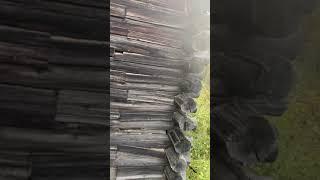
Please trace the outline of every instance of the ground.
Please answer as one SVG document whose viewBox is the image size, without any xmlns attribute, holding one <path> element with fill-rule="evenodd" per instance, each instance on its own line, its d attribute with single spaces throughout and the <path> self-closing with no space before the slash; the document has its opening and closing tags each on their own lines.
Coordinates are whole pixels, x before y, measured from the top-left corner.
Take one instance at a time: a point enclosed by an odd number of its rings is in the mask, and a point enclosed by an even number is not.
<svg viewBox="0 0 320 180">
<path fill-rule="evenodd" d="M 261 166 L 257 168 L 261 174 L 272 175 L 275 180 L 320 180 L 320 19 L 320 10 L 314 14 L 306 18 L 305 28 L 306 36 L 305 48 L 300 57 L 298 57 L 294 63 L 297 75 L 296 76 L 296 83 L 290 96 L 290 104 L 287 112 L 281 117 L 272 119 L 271 122 L 275 124 L 279 130 L 279 140 L 280 152 L 278 160 L 275 163 Z"/>
<path fill-rule="evenodd" d="M 279 130 L 279 156 L 276 162 L 271 164 L 261 165 L 255 168 L 260 174 L 273 176 L 275 180 L 320 180 L 320 19 L 320 10 L 306 18 L 305 28 L 306 36 L 305 48 L 301 55 L 294 62 L 294 66 L 296 70 L 296 82 L 294 87 L 290 96 L 290 104 L 287 112 L 282 117 L 274 118 L 269 120 L 276 125 Z M 209 180 L 210 174 L 210 119 L 209 110 L 210 112 L 210 90 L 208 83 L 204 83 L 204 87 L 200 96 L 197 100 L 199 110 L 195 115 L 199 124 L 197 131 L 192 133 L 193 138 L 192 161 L 191 166 L 196 172 L 190 169 L 188 171 L 188 179 L 193 180 Z"/>
</svg>

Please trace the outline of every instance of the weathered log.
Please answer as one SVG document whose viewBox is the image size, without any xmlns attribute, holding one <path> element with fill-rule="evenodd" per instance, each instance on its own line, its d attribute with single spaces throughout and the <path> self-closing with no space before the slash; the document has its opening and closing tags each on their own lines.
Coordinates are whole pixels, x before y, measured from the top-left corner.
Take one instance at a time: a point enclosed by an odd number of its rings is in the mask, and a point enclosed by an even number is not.
<svg viewBox="0 0 320 180">
<path fill-rule="evenodd" d="M 121 114 L 117 111 L 112 111 L 114 112 L 110 112 L 110 120 L 119 120 L 121 118 Z"/>
<path fill-rule="evenodd" d="M 128 90 L 121 89 L 111 88 L 110 89 L 110 95 L 111 101 L 120 102 L 127 102 L 128 100 Z"/>
<path fill-rule="evenodd" d="M 184 115 L 179 112 L 174 112 L 173 118 L 176 122 L 178 124 L 179 128 L 185 131 L 191 131 L 196 129 L 197 125 L 196 121 L 190 117 L 186 115 Z"/>
<path fill-rule="evenodd" d="M 72 123 L 80 123 L 87 124 L 98 125 L 108 127 L 110 126 L 110 123 L 108 119 L 107 113 L 106 112 L 104 116 L 92 116 L 68 114 L 57 114 L 55 118 L 55 120 L 59 122 Z M 62 107 L 62 109 L 65 109 L 65 107 Z"/>
<path fill-rule="evenodd" d="M 42 175 L 33 175 L 32 178 L 32 180 L 58 180 L 56 179 L 63 180 L 97 180 L 106 179 L 109 177 L 105 175 L 106 176 L 89 175 L 63 175 L 59 176 L 55 175 L 54 176 Z M 67 174 L 69 173 L 64 173 Z M 7 179 L 10 180 L 12 179 Z M 72 171 L 71 169 L 70 171 Z M 5 180 L 7 180 L 6 178 Z"/>
<path fill-rule="evenodd" d="M 40 69 L 36 69 L 35 67 L 12 65 L 6 64 L 2 64 L 0 68 L 1 69 L 0 78 L 0 83 L 4 83 L 22 85 L 26 85 L 34 87 L 42 88 L 63 89 L 83 90 L 94 91 L 106 91 L 105 89 L 107 85 L 106 81 L 108 76 L 103 68 L 95 68 L 73 67 L 69 67 L 53 65 L 44 70 Z"/>
<path fill-rule="evenodd" d="M 116 180 L 117 176 L 118 168 L 112 167 L 110 169 L 110 178 L 108 179 L 112 180 Z"/>
<path fill-rule="evenodd" d="M 173 128 L 174 127 L 174 123 L 169 121 L 125 121 L 121 120 L 123 121 L 111 121 L 111 123 L 110 123 L 113 128 L 124 129 L 139 129 L 144 130 L 142 129 L 155 130 L 168 130 Z"/>
<path fill-rule="evenodd" d="M 110 65 L 111 69 L 116 69 L 120 71 L 124 71 L 130 73 L 142 74 L 155 75 L 153 76 L 160 75 L 164 75 L 176 77 L 182 77 L 182 75 L 183 71 L 180 69 L 163 67 L 150 65 L 146 64 L 142 64 L 134 62 L 134 63 L 118 61 L 111 58 Z M 180 64 L 183 65 L 183 63 Z"/>
<path fill-rule="evenodd" d="M 109 113 L 109 108 L 105 107 L 96 107 L 92 105 L 58 105 L 57 109 L 57 113 L 56 120 L 62 117 L 68 117 L 70 120 L 74 118 L 81 118 L 78 120 L 88 118 L 96 121 L 97 122 L 103 121 L 105 125 L 108 121 Z M 60 116 L 62 116 L 61 117 L 57 117 Z"/>
<path fill-rule="evenodd" d="M 182 132 L 180 128 L 176 127 L 172 129 L 167 131 L 167 134 L 176 152 L 180 154 L 185 153 L 189 151 L 190 151 L 191 147 L 191 143 L 189 139 L 185 137 L 184 133 Z"/>
<path fill-rule="evenodd" d="M 12 177 L 4 176 L 0 176 L 1 180 L 29 180 L 26 178 L 22 178 Z"/>
<path fill-rule="evenodd" d="M 111 111 L 114 110 L 134 112 L 134 111 L 137 112 L 147 111 L 152 112 L 169 112 L 174 110 L 176 108 L 172 105 L 159 104 L 145 103 L 135 103 L 133 104 L 117 102 L 111 102 L 110 107 L 111 107 Z"/>
<path fill-rule="evenodd" d="M 103 135 L 79 135 L 71 133 L 59 133 L 50 131 L 40 130 L 24 129 L 20 128 L 6 127 L 1 127 L 0 132 L 1 136 L 0 137 L 3 141 L 3 142 L 20 143 L 21 146 L 25 145 L 30 147 L 35 146 L 41 145 L 39 146 L 53 146 L 57 147 L 62 146 L 68 147 L 67 146 L 75 147 L 88 146 L 92 145 L 93 146 L 106 145 L 109 140 Z M 19 146 L 19 144 L 16 145 Z"/>
<path fill-rule="evenodd" d="M 27 29 L 20 28 L 9 26 L 4 25 L 0 25 L 0 34 L 1 42 L 11 43 L 13 44 L 14 43 L 32 47 L 40 47 L 44 48 L 45 47 L 49 47 L 50 45 L 49 38 L 50 40 L 50 34 L 45 32 L 35 31 Z M 10 34 L 10 36 L 7 35 Z"/>
<path fill-rule="evenodd" d="M 150 4 L 145 3 L 133 0 L 128 1 L 118 0 L 112 0 L 110 6 L 111 4 L 111 7 L 116 5 L 116 4 L 124 6 L 126 11 L 125 16 L 126 18 L 144 22 L 156 24 L 170 27 L 175 28 L 181 28 L 185 27 L 185 23 L 186 24 L 184 20 L 185 16 L 183 13 L 176 11 L 171 10 L 164 8 L 159 7 L 159 6 L 155 8 Z"/>
<path fill-rule="evenodd" d="M 117 52 L 113 54 L 113 58 L 111 58 L 111 60 L 116 61 L 126 62 L 133 63 L 146 64 L 151 66 L 155 66 L 166 67 L 174 69 L 181 70 L 185 69 L 186 64 L 190 61 L 186 58 L 183 59 L 185 60 L 178 60 L 163 58 L 159 58 L 151 56 L 144 55 L 135 53 L 124 52 L 120 53 L 121 52 Z"/>
<path fill-rule="evenodd" d="M 129 146 L 133 146 L 145 148 L 164 148 L 168 146 L 169 146 L 170 142 L 167 136 L 164 131 L 154 131 L 154 133 L 146 131 L 135 131 L 137 132 L 126 133 L 122 132 L 118 133 L 111 132 L 110 137 L 110 145 L 116 146 L 118 145 Z"/>
<path fill-rule="evenodd" d="M 157 112 L 159 113 L 153 112 L 147 112 L 149 113 L 143 112 L 131 112 L 133 113 L 127 112 L 121 112 L 121 115 L 119 119 L 121 121 L 127 122 L 142 121 L 167 121 L 171 122 L 172 120 L 172 113 L 170 112 Z"/>
<path fill-rule="evenodd" d="M 145 102 L 159 104 L 164 104 L 173 105 L 174 103 L 174 97 L 166 94 L 164 93 L 158 92 L 144 91 L 130 90 L 128 91 L 127 100 L 130 102 Z"/>
<path fill-rule="evenodd" d="M 186 93 L 189 93 L 190 95 L 194 95 L 194 97 L 199 97 L 202 86 L 201 79 L 197 75 L 189 73 L 189 74 L 186 75 L 184 79 L 181 83 L 180 86 L 181 86 L 181 90 Z"/>
<path fill-rule="evenodd" d="M 178 48 L 183 48 L 183 40 L 182 42 L 183 36 L 183 31 L 175 29 L 171 29 L 164 26 L 160 26 L 158 25 L 135 21 L 128 19 L 124 20 L 123 18 L 119 18 L 119 14 L 118 17 L 111 17 L 110 20 L 110 33 L 113 34 L 124 36 L 130 39 L 134 39 L 146 42 L 160 45 L 164 46 L 168 46 Z"/>
<path fill-rule="evenodd" d="M 10 85 L 0 84 L 0 90 L 1 94 L 0 101 L 1 99 L 0 105 L 0 109 L 12 110 L 18 112 L 20 111 L 28 114 L 32 114 L 41 116 L 46 115 L 51 116 L 49 115 L 54 115 L 55 111 L 56 95 L 54 91 L 50 90 L 30 88 L 29 87 Z"/>
<path fill-rule="evenodd" d="M 38 1 L 34 3 L 27 3 L 23 1 L 17 2 L 2 2 L 0 8 L 1 9 L 0 13 L 2 18 L 0 20 L 3 24 L 9 24 L 13 26 L 30 29 L 38 31 L 49 32 L 53 34 L 57 34 L 74 37 L 85 37 L 89 39 L 105 39 L 104 35 L 107 28 L 104 21 L 106 18 L 107 14 L 104 9 L 91 8 L 65 4 L 54 2 L 50 2 L 46 1 L 42 2 Z M 61 8 L 61 10 L 59 11 L 55 8 Z M 69 12 L 67 14 L 62 12 Z M 17 13 L 20 16 L 16 16 Z"/>
<path fill-rule="evenodd" d="M 173 171 L 181 173 L 181 172 L 186 171 L 187 166 L 187 162 L 183 155 L 176 152 L 174 148 L 172 147 L 170 147 L 165 150 L 166 156 L 170 165 L 170 166 Z"/>
<path fill-rule="evenodd" d="M 138 74 L 126 72 L 127 71 L 115 70 L 111 69 L 110 76 L 111 83 L 112 82 L 125 83 L 141 83 L 156 84 L 169 85 L 173 86 L 178 84 L 182 79 L 182 77 L 174 77 L 165 75 L 149 74 Z"/>
<path fill-rule="evenodd" d="M 134 53 L 162 58 L 177 59 L 182 59 L 187 56 L 188 56 L 188 53 L 180 49 L 172 48 L 170 47 L 166 47 L 154 44 L 144 42 L 135 40 L 130 40 L 122 36 L 112 35 L 110 37 L 110 46 L 116 49 L 116 50 Z"/>
<path fill-rule="evenodd" d="M 52 42 L 51 48 L 48 52 L 48 61 L 53 64 L 71 65 L 80 66 L 84 66 L 84 65 L 88 66 L 109 67 L 109 64 L 107 59 L 104 58 L 108 56 L 108 51 L 104 50 L 107 48 L 107 42 L 103 41 L 91 41 L 84 39 L 73 39 L 65 37 L 51 37 L 50 39 Z"/>
<path fill-rule="evenodd" d="M 59 104 L 74 105 L 80 105 L 95 107 L 99 107 L 103 108 L 107 107 L 107 100 L 108 95 L 106 93 L 102 93 L 83 91 L 61 90 L 58 94 L 58 102 Z"/>
<path fill-rule="evenodd" d="M 39 104 L 46 105 L 44 104 L 50 105 L 54 105 L 56 102 L 56 96 L 55 91 L 51 90 L 43 89 L 38 89 L 29 87 L 21 86 L 14 85 L 0 84 L 1 98 L 0 96 L 1 101 L 16 102 L 20 101 L 21 102 Z"/>
<path fill-rule="evenodd" d="M 1 176 L 8 177 L 12 177 L 20 179 L 26 179 L 30 176 L 31 172 L 31 167 L 25 166 L 16 166 L 0 165 L 0 178 Z"/>
<path fill-rule="evenodd" d="M 30 34 L 39 36 L 38 43 L 46 45 L 47 48 L 39 47 L 30 47 L 28 43 L 28 38 L 23 37 L 18 41 L 11 37 L 1 38 L 1 41 L 4 41 L 0 43 L 0 56 L 2 57 L 1 62 L 20 64 L 32 65 L 41 68 L 45 68 L 48 66 L 48 62 L 52 63 L 61 64 L 78 65 L 99 66 L 106 67 L 108 64 L 104 57 L 108 55 L 105 49 L 107 46 L 107 42 L 103 41 L 97 41 L 71 38 L 47 35 L 48 36 L 44 36 L 45 33 L 38 32 L 20 29 L 9 27 L 2 26 L 1 29 L 5 32 L 16 34 L 23 32 L 30 35 Z M 18 44 L 13 43 L 23 43 L 27 43 L 26 45 Z M 5 41 L 11 42 L 12 43 L 6 43 Z M 90 59 L 90 62 L 87 60 Z M 90 52 L 90 56 L 88 55 Z"/>
<path fill-rule="evenodd" d="M 189 94 L 180 94 L 176 96 L 175 96 L 174 100 L 175 102 L 183 113 L 195 113 L 197 110 L 196 101 L 195 103 L 194 99 L 189 96 Z"/>
<path fill-rule="evenodd" d="M 0 151 L 0 165 L 17 166 L 22 167 L 26 167 L 32 164 L 31 163 L 29 156 L 31 154 L 26 153 L 22 154 L 23 153 L 15 153 L 7 151 L 8 152 L 2 151 Z"/>
<path fill-rule="evenodd" d="M 118 149 L 116 151 L 110 150 L 111 156 L 111 166 L 116 167 L 146 167 L 163 166 L 168 164 L 168 163 L 164 157 L 164 153 L 153 150 L 146 149 L 134 147 L 123 146 L 119 147 L 118 145 Z"/>
<path fill-rule="evenodd" d="M 31 65 L 44 68 L 48 66 L 48 61 L 46 58 L 45 54 L 48 50 L 41 48 L 34 48 L 17 44 L 8 43 L 2 42 L 0 42 L 0 58 L 1 56 L 0 62 L 3 63 L 7 63 L 22 64 Z"/>
<path fill-rule="evenodd" d="M 55 177 L 55 179 L 65 178 L 66 179 L 68 177 L 72 179 L 76 179 L 73 177 L 87 177 L 84 179 L 92 179 L 90 178 L 96 179 L 100 176 L 100 179 L 107 179 L 107 171 L 106 167 L 89 167 L 91 166 L 83 167 L 54 167 L 50 168 L 37 166 L 38 167 L 34 167 L 34 168 L 31 175 L 32 179 L 35 177 L 39 178 L 39 180 L 41 176 L 42 178 L 47 177 L 51 178 Z"/>
<path fill-rule="evenodd" d="M 139 90 L 156 91 L 160 91 L 167 94 L 172 95 L 177 95 L 180 91 L 180 90 L 179 86 L 171 85 L 158 84 L 150 83 L 125 83 L 113 82 L 111 79 L 110 87 L 117 89 L 130 89 Z"/>
<path fill-rule="evenodd" d="M 76 153 L 72 152 L 74 153 L 33 153 L 30 157 L 32 164 L 33 167 L 54 168 L 72 167 L 76 168 L 81 167 L 87 167 L 90 169 L 89 167 L 104 167 L 108 166 L 107 155 L 107 153 L 103 154 L 85 153 Z"/>
<path fill-rule="evenodd" d="M 167 180 L 185 180 L 185 178 L 182 173 L 178 173 L 173 171 L 170 166 L 166 166 L 164 170 L 164 173 Z"/>
<path fill-rule="evenodd" d="M 110 14 L 111 16 L 120 17 L 124 19 L 126 15 L 126 10 L 125 6 L 119 5 L 120 4 L 116 4 L 112 2 L 110 4 Z"/>
<path fill-rule="evenodd" d="M 65 14 L 62 15 L 66 16 L 70 15 L 76 16 L 84 18 L 89 18 L 102 19 L 106 17 L 104 8 L 96 8 L 89 6 L 84 7 L 71 3 L 64 3 L 57 1 L 35 1 L 35 2 L 31 4 L 26 2 L 22 0 L 17 0 L 13 1 L 15 2 L 17 6 L 21 6 L 25 8 L 25 11 L 29 10 L 32 8 L 33 10 L 44 11 L 54 12 L 58 15 L 63 12 L 69 12 Z M 15 4 L 8 0 L 6 4 Z M 32 16 L 32 12 L 29 12 L 28 17 Z M 45 14 L 44 12 L 41 13 Z M 76 26 L 79 27 L 80 25 Z"/>
<path fill-rule="evenodd" d="M 122 167 L 117 169 L 117 175 L 116 180 L 138 179 L 159 180 L 165 180 L 165 178 L 163 174 L 163 167 Z"/>
<path fill-rule="evenodd" d="M 86 7 L 90 7 L 101 8 L 103 9 L 107 7 L 108 9 L 108 3 L 109 5 L 108 1 L 94 0 L 59 0 L 59 2 L 66 4 L 71 4 L 78 5 Z M 57 2 L 57 0 L 50 0 L 48 1 L 53 1 Z"/>
</svg>

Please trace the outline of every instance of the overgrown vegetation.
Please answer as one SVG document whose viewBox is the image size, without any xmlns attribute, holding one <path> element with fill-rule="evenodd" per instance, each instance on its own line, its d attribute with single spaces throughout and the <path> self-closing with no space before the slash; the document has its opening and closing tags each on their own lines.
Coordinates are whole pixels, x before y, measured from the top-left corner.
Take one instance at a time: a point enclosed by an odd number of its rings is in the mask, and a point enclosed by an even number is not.
<svg viewBox="0 0 320 180">
<path fill-rule="evenodd" d="M 196 131 L 187 133 L 192 136 L 193 140 L 192 159 L 191 165 L 190 163 L 191 168 L 189 168 L 187 172 L 187 176 L 189 180 L 210 180 L 210 78 L 209 69 L 207 69 L 207 74 L 203 82 L 203 86 L 200 97 L 196 99 L 198 109 L 194 116 L 197 120 L 198 126 Z"/>
</svg>

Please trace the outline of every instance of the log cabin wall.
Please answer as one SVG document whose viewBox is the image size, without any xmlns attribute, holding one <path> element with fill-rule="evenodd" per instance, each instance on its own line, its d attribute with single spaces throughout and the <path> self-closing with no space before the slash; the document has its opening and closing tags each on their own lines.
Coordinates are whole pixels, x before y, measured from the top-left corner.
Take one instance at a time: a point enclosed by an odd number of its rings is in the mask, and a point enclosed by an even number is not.
<svg viewBox="0 0 320 180">
<path fill-rule="evenodd" d="M 194 121 L 186 114 L 197 111 L 193 98 L 200 94 L 202 65 L 196 62 L 190 47 L 185 44 L 189 38 L 187 4 L 184 0 L 169 1 L 121 0 L 112 0 L 109 6 L 105 0 L 36 0 L 31 2 L 20 0 L 0 0 L 0 111 L 2 119 L 0 123 L 0 179 L 49 180 L 115 179 L 184 179 L 189 157 L 191 145 L 190 139 L 184 135 L 184 130 L 191 130 L 195 128 Z M 106 37 L 108 29 L 108 14 L 110 13 L 110 38 Z M 110 155 L 111 167 L 107 164 Z M 109 53 L 110 62 L 106 61 Z M 110 140 L 106 134 L 110 134 Z"/>
<path fill-rule="evenodd" d="M 111 102 L 110 106 L 111 114 L 111 137 L 110 141 L 111 173 L 110 180 L 133 179 L 166 179 L 171 180 L 186 179 L 186 172 L 190 159 L 191 139 L 185 135 L 184 131 L 196 129 L 196 122 L 187 114 L 196 112 L 197 108 L 194 99 L 199 96 L 204 67 L 208 62 L 209 46 L 206 50 L 206 59 L 202 50 L 197 43 L 203 37 L 209 39 L 207 31 L 203 33 L 196 30 L 191 26 L 194 22 L 190 13 L 190 3 L 185 0 L 170 1 L 166 0 L 157 1 L 135 0 L 111 0 L 110 9 L 110 84 Z"/>
<path fill-rule="evenodd" d="M 55 180 L 108 179 L 108 149 L 109 138 L 105 135 L 108 124 L 109 77 L 108 64 L 107 20 L 107 1 L 99 0 L 37 0 L 33 1 L 15 0 L 0 0 L 0 117 L 0 179 L 39 180 Z"/>
</svg>

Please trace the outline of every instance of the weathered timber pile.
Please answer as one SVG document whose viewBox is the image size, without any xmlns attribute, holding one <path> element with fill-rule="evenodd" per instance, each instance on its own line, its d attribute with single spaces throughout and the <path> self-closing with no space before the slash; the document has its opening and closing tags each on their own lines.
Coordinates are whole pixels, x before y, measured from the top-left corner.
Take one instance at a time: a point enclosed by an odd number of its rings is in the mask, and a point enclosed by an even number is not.
<svg viewBox="0 0 320 180">
<path fill-rule="evenodd" d="M 110 37 L 110 86 L 111 101 L 110 108 L 111 140 L 110 145 L 111 161 L 110 180 L 133 179 L 166 179 L 171 180 L 186 179 L 186 170 L 190 160 L 191 139 L 185 136 L 184 131 L 196 129 L 195 121 L 187 114 L 196 112 L 197 108 L 194 98 L 199 96 L 201 81 L 205 63 L 202 58 L 195 58 L 194 54 L 196 51 L 187 39 L 191 39 L 192 32 L 188 30 L 189 26 L 187 20 L 190 15 L 187 10 L 188 4 L 186 0 L 165 1 L 123 0 L 111 0 Z"/>
<path fill-rule="evenodd" d="M 34 1 L 12 0 L 0 0 L 0 113 L 1 117 L 0 128 L 0 179 L 39 180 L 77 180 L 86 179 L 95 180 L 108 178 L 108 147 L 109 140 L 106 135 L 108 127 L 109 76 L 108 71 L 109 64 L 107 60 L 108 55 L 107 28 L 107 1 L 99 0 L 39 0 Z"/>
</svg>

